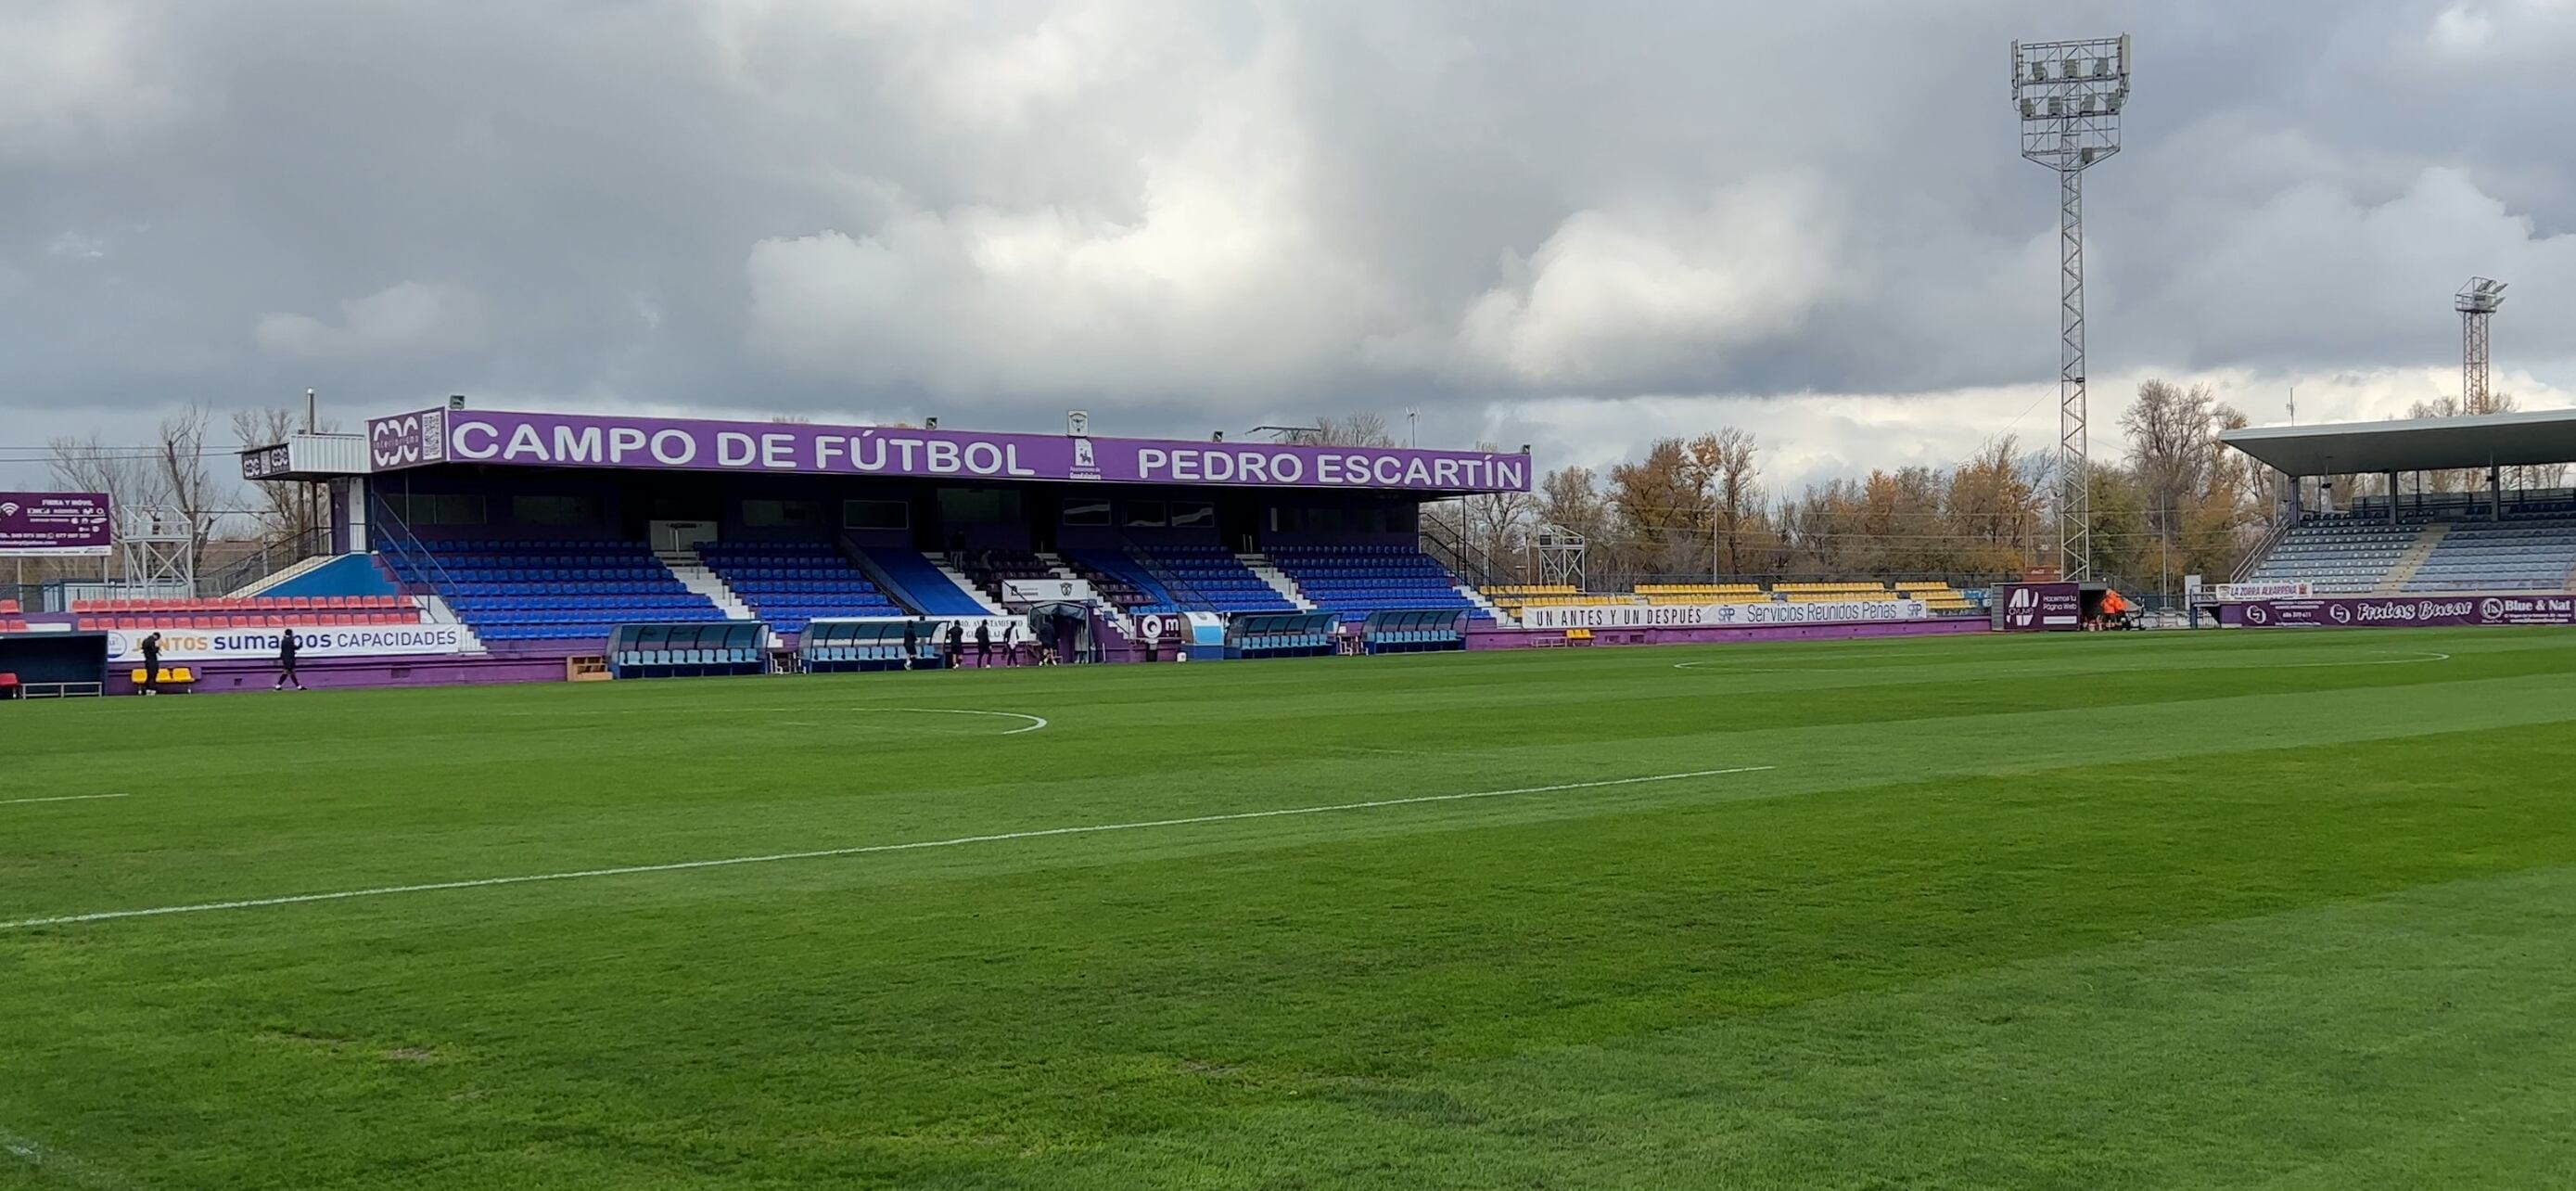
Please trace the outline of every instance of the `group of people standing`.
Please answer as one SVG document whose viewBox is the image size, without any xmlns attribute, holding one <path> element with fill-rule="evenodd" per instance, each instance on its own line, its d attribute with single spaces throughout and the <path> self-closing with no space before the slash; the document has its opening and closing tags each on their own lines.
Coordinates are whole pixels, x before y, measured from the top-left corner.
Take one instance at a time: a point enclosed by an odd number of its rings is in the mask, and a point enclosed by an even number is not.
<svg viewBox="0 0 2576 1191">
<path fill-rule="evenodd" d="M 944 640 L 922 620 L 906 620 L 903 638 L 904 669 L 917 669 L 925 629 L 940 651 L 947 669 L 963 669 L 967 643 L 967 635 L 962 621 L 949 621 Z M 992 668 L 996 643 L 988 621 L 979 620 L 972 633 L 979 668 Z M 1011 623 L 999 642 L 1004 666 L 1020 665 L 1019 625 Z M 1047 642 L 1033 636 L 1027 644 L 1031 657 L 1030 664 L 1044 666 L 1060 664 L 1055 652 Z"/>
</svg>

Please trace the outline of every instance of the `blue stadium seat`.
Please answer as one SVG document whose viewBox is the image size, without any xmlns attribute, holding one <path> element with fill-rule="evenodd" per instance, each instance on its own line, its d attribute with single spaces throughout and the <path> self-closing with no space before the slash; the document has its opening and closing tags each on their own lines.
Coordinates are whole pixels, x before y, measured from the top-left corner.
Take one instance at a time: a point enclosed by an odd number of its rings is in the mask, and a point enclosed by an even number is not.
<svg viewBox="0 0 2576 1191">
<path fill-rule="evenodd" d="M 697 623 L 724 621 L 723 611 L 687 588 L 640 542 L 547 540 L 535 541 L 472 540 L 426 543 L 389 553 L 397 575 L 433 588 L 483 640 L 508 642 L 598 640 L 620 625 L 647 617 Z"/>
</svg>

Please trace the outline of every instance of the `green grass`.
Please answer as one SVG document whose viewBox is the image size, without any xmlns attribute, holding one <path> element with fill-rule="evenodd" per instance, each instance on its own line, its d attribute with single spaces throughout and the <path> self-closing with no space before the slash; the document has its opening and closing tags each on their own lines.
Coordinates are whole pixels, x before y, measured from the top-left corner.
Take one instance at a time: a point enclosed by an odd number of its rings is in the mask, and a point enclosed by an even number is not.
<svg viewBox="0 0 2576 1191">
<path fill-rule="evenodd" d="M 118 701 L 0 706 L 0 799 L 123 792 L 125 799 L 0 805 L 0 921 L 1770 767 L 1755 772 L 759 863 L 0 930 L 0 1187 L 335 1188 L 2514 1187 L 2576 1183 L 2576 634 L 2485 630 L 2019 638 Z M 1050 727 L 904 711 L 973 707 L 1046 716 Z"/>
</svg>

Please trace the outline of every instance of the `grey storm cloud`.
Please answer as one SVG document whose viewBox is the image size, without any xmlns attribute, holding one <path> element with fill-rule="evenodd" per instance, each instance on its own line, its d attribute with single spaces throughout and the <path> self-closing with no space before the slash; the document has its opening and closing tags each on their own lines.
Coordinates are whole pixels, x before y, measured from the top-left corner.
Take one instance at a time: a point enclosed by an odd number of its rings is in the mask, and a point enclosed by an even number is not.
<svg viewBox="0 0 2576 1191">
<path fill-rule="evenodd" d="M 2170 0 L 2149 4 L 1851 0 L 1797 5 L 1328 0 L 642 0 L 606 5 L 480 0 L 20 0 L 1 9 L 0 172 L 0 446 L 93 427 L 138 427 L 177 400 L 255 405 L 316 385 L 357 415 L 456 391 L 508 402 L 888 416 L 928 408 L 970 425 L 1039 425 L 1076 403 L 1144 432 L 1410 405 L 1452 436 L 1553 432 L 1649 398 L 1925 397 L 2041 383 L 2053 373 L 2054 183 L 2016 158 L 2004 67 L 2011 38 L 2134 33 L 2140 69 L 2125 153 L 2092 177 L 2094 349 L 2105 369 L 2309 373 L 2434 367 L 2457 348 L 2443 296 L 2472 271 L 2515 282 L 2499 344 L 2544 376 L 2576 351 L 2576 209 L 2564 57 L 2576 44 L 2576 7 L 2557 0 Z"/>
</svg>

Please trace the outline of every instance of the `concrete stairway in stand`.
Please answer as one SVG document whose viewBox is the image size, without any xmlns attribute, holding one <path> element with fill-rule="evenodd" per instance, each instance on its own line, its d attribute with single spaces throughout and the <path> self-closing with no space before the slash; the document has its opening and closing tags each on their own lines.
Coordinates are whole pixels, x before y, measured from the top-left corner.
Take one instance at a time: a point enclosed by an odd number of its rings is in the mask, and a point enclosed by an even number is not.
<svg viewBox="0 0 2576 1191">
<path fill-rule="evenodd" d="M 926 555 L 934 568 L 972 598 L 985 609 L 988 615 L 1005 616 L 1010 613 L 986 591 L 943 558 Z"/>
<path fill-rule="evenodd" d="M 1263 553 L 1246 553 L 1237 555 L 1247 568 L 1301 611 L 1312 612 L 1317 606 L 1300 592 L 1294 583 Z"/>
<path fill-rule="evenodd" d="M 2374 591 L 2381 595 L 2391 595 L 2400 593 L 2423 565 L 2437 549 L 2450 530 L 2450 525 L 2443 523 L 2427 524 L 2380 580 Z"/>
<path fill-rule="evenodd" d="M 1454 588 L 1473 605 L 1487 613 L 1496 625 L 1508 627 L 1517 627 L 1517 622 L 1506 614 L 1479 591 L 1471 586 L 1461 583 Z"/>
<path fill-rule="evenodd" d="M 1137 629 L 1133 619 L 1121 608 L 1095 593 L 1089 604 L 1092 609 L 1118 628 L 1124 637 L 1131 639 L 1136 636 Z M 1058 578 L 1087 583 L 1086 579 L 1067 564 L 1059 554 L 1047 551 L 1036 551 L 1034 556 Z"/>
<path fill-rule="evenodd" d="M 685 588 L 706 598 L 720 609 L 730 620 L 749 621 L 758 619 L 753 610 L 732 591 L 728 585 L 699 559 L 693 551 L 656 551 L 657 556 Z"/>
</svg>

